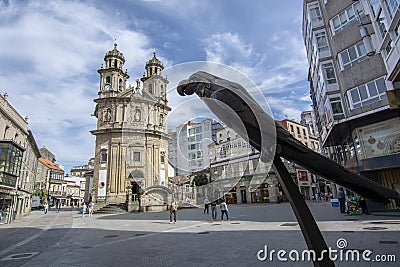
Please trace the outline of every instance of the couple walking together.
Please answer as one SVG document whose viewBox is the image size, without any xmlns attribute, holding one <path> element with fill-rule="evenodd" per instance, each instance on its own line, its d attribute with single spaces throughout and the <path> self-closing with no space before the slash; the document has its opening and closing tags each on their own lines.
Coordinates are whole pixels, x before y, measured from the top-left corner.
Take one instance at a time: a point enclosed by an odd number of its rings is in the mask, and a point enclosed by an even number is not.
<svg viewBox="0 0 400 267">
<path fill-rule="evenodd" d="M 205 215 L 206 211 L 208 215 L 209 213 L 209 207 L 211 204 L 212 219 L 215 220 L 217 219 L 217 210 L 216 208 L 217 204 L 216 200 L 212 201 L 210 205 L 209 201 L 207 197 L 204 199 L 204 203 L 205 207 L 203 212 Z M 223 220 L 224 216 L 225 213 L 227 220 L 229 220 L 228 213 L 228 208 L 226 203 L 224 199 L 221 199 L 220 207 L 221 213 L 221 220 Z"/>
</svg>

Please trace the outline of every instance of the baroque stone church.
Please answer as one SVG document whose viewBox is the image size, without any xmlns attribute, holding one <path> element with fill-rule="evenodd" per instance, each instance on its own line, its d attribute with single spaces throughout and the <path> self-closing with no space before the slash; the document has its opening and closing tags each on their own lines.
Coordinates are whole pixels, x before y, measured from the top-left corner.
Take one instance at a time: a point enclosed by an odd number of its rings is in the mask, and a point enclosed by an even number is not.
<svg viewBox="0 0 400 267">
<path fill-rule="evenodd" d="M 95 159 L 93 179 L 92 201 L 97 202 L 96 207 L 101 208 L 108 205 L 118 205 L 130 211 L 157 210 L 165 209 L 171 198 L 171 192 L 168 188 L 168 134 L 166 122 L 167 115 L 170 109 L 167 104 L 166 91 L 168 80 L 162 75 L 163 65 L 154 52 L 152 58 L 146 62 L 143 78 L 137 79 L 134 86 L 127 84 L 129 74 L 123 68 L 125 61 L 124 55 L 116 48 L 118 44 L 114 43 L 114 48 L 105 54 L 104 63 L 98 71 L 100 78 L 100 84 L 98 96 L 94 101 L 96 105 L 94 115 L 97 119 L 97 129 L 90 132 L 96 137 L 95 146 Z"/>
</svg>

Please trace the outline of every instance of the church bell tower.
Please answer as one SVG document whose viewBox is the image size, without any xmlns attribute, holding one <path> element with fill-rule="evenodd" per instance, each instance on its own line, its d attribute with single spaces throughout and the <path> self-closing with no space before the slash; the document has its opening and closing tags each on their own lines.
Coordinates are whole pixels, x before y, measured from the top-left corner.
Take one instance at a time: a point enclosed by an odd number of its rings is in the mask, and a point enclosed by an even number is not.
<svg viewBox="0 0 400 267">
<path fill-rule="evenodd" d="M 104 62 L 98 71 L 100 78 L 98 96 L 94 101 L 96 105 L 94 115 L 97 119 L 97 129 L 90 131 L 96 138 L 95 157 L 93 179 L 93 192 L 92 199 L 97 203 L 95 207 L 99 208 L 109 205 L 125 206 L 128 211 L 139 211 L 148 206 L 153 210 L 165 209 L 172 193 L 168 186 L 168 143 L 169 137 L 166 122 L 167 114 L 171 110 L 167 103 L 166 92 L 168 81 L 162 74 L 164 67 L 154 51 L 152 58 L 146 62 L 145 67 L 146 72 L 141 79 L 137 79 L 133 86 L 126 84 L 129 76 L 123 69 L 125 59 L 115 43 L 113 49 L 105 53 Z"/>
<path fill-rule="evenodd" d="M 100 75 L 100 80 L 99 97 L 104 97 L 115 96 L 126 88 L 126 82 L 129 77 L 127 70 L 123 71 L 123 66 L 125 62 L 125 59 L 123 55 L 117 48 L 117 43 L 114 43 L 114 48 L 106 53 L 104 59 L 104 63 L 98 71 Z"/>
</svg>

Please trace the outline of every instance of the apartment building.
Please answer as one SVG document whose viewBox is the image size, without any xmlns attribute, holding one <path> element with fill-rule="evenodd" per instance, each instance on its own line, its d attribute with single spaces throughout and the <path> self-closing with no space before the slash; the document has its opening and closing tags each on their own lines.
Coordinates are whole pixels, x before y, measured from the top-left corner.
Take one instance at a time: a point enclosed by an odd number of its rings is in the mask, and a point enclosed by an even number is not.
<svg viewBox="0 0 400 267">
<path fill-rule="evenodd" d="M 331 183 L 316 175 L 296 164 L 289 162 L 286 159 L 284 162 L 289 172 L 294 177 L 299 189 L 303 196 L 307 199 L 312 199 L 313 194 L 322 192 L 327 193 L 332 191 Z M 310 124 L 302 124 L 291 120 L 285 119 L 286 120 L 276 121 L 279 124 L 285 129 L 299 141 L 309 148 L 316 152 L 320 153 L 320 149 L 319 142 L 317 136 L 310 134 Z M 312 126 L 312 121 L 310 122 Z"/>
<path fill-rule="evenodd" d="M 205 120 L 193 122 L 187 122 L 176 127 L 176 132 L 170 132 L 171 138 L 169 142 L 169 159 L 176 171 L 176 175 L 188 174 L 208 168 L 210 164 L 210 161 L 208 155 L 208 145 L 212 143 L 215 138 L 215 131 L 222 125 L 212 119 L 205 119 Z"/>
<path fill-rule="evenodd" d="M 400 151 L 399 146 L 400 126 L 399 113 L 395 105 L 389 105 L 388 97 L 395 102 L 399 76 L 398 29 L 399 21 L 398 0 L 363 0 L 359 1 L 345 0 L 341 1 L 325 0 L 305 0 L 303 8 L 303 33 L 309 64 L 310 93 L 323 153 L 347 168 L 400 192 Z M 394 208 L 397 204 L 393 202 L 387 208 Z M 385 207 L 374 206 L 373 209 L 384 209 Z"/>
<path fill-rule="evenodd" d="M 275 203 L 279 202 L 283 194 L 282 189 L 279 190 L 277 177 L 273 171 L 270 171 L 271 164 L 265 163 L 261 161 L 259 152 L 252 147 L 249 142 L 240 136 L 232 129 L 225 126 L 215 131 L 215 141 L 208 145 L 210 162 L 210 183 L 206 188 L 206 195 L 214 199 L 224 197 L 228 203 L 244 204 L 247 203 Z"/>
</svg>

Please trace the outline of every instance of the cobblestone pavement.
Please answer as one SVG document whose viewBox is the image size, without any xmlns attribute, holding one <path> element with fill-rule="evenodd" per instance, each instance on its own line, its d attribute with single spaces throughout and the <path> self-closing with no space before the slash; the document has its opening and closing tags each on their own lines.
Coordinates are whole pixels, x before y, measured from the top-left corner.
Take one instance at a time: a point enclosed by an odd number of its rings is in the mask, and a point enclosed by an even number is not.
<svg viewBox="0 0 400 267">
<path fill-rule="evenodd" d="M 307 249 L 299 227 L 288 203 L 275 204 L 229 205 L 229 221 L 211 221 L 211 214 L 204 214 L 202 209 L 179 210 L 177 224 L 169 224 L 169 212 L 107 215 L 96 214 L 91 218 L 82 216 L 75 211 L 50 212 L 46 215 L 39 211 L 32 212 L 31 215 L 10 225 L 0 225 L 0 266 L 223 266 L 227 265 L 238 266 L 312 266 L 311 262 L 292 262 L 286 253 L 287 262 L 280 262 L 275 254 L 272 262 L 268 259 L 260 262 L 256 254 L 267 246 L 267 251 L 284 249 L 288 253 L 292 250 L 302 251 Z M 327 203 L 317 203 L 309 202 L 309 206 L 315 217 L 329 247 L 337 249 L 337 240 L 341 238 L 348 242 L 343 251 L 355 249 L 361 253 L 366 250 L 372 250 L 372 258 L 379 254 L 400 256 L 399 244 L 400 240 L 400 217 L 366 215 L 362 216 L 351 216 L 340 214 L 337 207 L 332 207 Z M 395 263 L 367 262 L 348 262 L 337 260 L 335 266 L 399 266 Z"/>
</svg>

